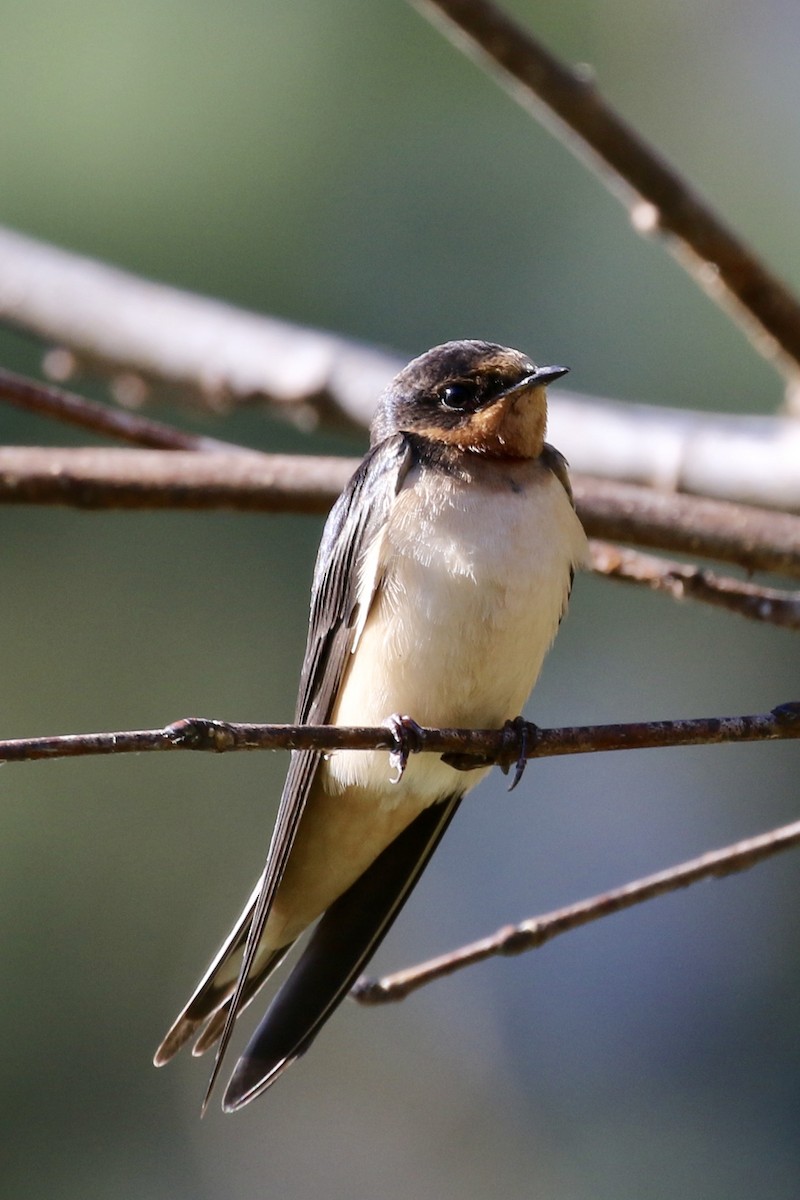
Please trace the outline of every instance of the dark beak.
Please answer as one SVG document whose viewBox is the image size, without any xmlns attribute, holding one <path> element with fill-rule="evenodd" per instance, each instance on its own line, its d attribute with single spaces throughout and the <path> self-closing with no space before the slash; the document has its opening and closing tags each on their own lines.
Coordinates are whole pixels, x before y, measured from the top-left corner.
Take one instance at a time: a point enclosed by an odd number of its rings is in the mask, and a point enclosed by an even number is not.
<svg viewBox="0 0 800 1200">
<path fill-rule="evenodd" d="M 529 375 L 507 389 L 502 395 L 506 397 L 528 392 L 538 387 L 543 387 L 567 374 L 570 368 L 562 366 L 543 366 L 537 368 Z"/>
<path fill-rule="evenodd" d="M 528 377 L 528 384 L 535 386 L 545 386 L 569 373 L 569 367 L 559 366 L 543 366 L 537 368 L 533 374 Z"/>
</svg>

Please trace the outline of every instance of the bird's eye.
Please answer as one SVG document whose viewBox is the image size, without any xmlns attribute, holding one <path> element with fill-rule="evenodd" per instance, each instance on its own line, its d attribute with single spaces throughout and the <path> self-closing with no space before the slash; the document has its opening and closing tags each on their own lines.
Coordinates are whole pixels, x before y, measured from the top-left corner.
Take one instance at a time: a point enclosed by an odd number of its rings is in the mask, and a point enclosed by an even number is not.
<svg viewBox="0 0 800 1200">
<path fill-rule="evenodd" d="M 444 387 L 439 394 L 439 399 L 444 407 L 455 410 L 462 410 L 470 405 L 475 400 L 475 390 L 473 386 L 464 382 L 454 382 Z"/>
</svg>

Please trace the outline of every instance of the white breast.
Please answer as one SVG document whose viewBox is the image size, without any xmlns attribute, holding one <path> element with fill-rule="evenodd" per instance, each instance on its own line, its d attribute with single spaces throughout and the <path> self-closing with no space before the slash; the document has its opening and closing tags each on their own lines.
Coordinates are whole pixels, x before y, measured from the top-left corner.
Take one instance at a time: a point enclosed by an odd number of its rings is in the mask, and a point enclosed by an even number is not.
<svg viewBox="0 0 800 1200">
<path fill-rule="evenodd" d="M 422 725 L 496 727 L 520 712 L 538 675 L 566 604 L 572 569 L 585 558 L 585 536 L 561 484 L 541 463 L 534 461 L 499 467 L 480 462 L 481 478 L 467 482 L 426 471 L 410 472 L 381 537 L 362 569 L 362 596 L 373 601 L 366 611 L 333 719 L 337 724 L 382 724 L 393 713 L 408 714 Z M 424 804 L 475 783 L 481 775 L 457 773 L 430 754 L 413 758 L 401 784 L 389 794 L 399 803 L 403 792 L 425 793 Z M 339 788 L 355 785 L 385 788 L 390 771 L 385 752 L 335 754 L 329 763 L 330 783 Z"/>
</svg>

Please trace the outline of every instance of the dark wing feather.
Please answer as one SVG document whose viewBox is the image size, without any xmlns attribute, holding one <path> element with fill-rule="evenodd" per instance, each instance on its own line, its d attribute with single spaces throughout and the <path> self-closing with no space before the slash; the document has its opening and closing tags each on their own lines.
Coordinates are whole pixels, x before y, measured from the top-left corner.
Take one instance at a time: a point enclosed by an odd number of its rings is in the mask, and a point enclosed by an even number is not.
<svg viewBox="0 0 800 1200">
<path fill-rule="evenodd" d="M 555 447 L 545 442 L 540 460 L 549 469 L 563 487 L 574 510 L 575 504 L 571 483 L 569 477 L 567 460 Z M 570 569 L 569 585 L 560 617 L 560 622 L 565 617 L 575 575 L 575 566 Z"/>
<path fill-rule="evenodd" d="M 260 889 L 259 883 L 244 910 L 212 961 L 188 1002 L 169 1030 L 156 1051 L 154 1062 L 156 1066 L 162 1066 L 172 1058 L 188 1040 L 201 1030 L 198 1041 L 193 1050 L 194 1055 L 202 1053 L 218 1038 L 221 1026 L 216 1019 L 227 1007 L 235 989 L 236 978 L 224 969 L 230 961 L 242 952 Z M 272 955 L 248 976 L 248 992 L 252 997 L 286 952 L 282 950 Z M 211 1024 L 215 1025 L 217 1032 L 209 1043 L 208 1038 Z"/>
<path fill-rule="evenodd" d="M 574 508 L 573 493 L 569 477 L 567 459 L 554 447 L 548 443 L 544 443 L 540 461 L 549 469 L 558 480 L 564 489 Z"/>
<path fill-rule="evenodd" d="M 223 1106 L 226 1111 L 235 1111 L 266 1090 L 309 1046 L 336 1006 L 341 1002 L 394 921 L 449 824 L 462 797 L 456 795 L 424 810 L 378 857 L 360 877 L 322 916 L 304 953 L 275 998 L 238 1063 L 225 1094 Z"/>
<path fill-rule="evenodd" d="M 411 443 L 400 433 L 379 444 L 369 452 L 331 511 L 323 535 L 313 578 L 309 630 L 296 711 L 297 723 L 325 723 L 330 717 L 351 647 L 357 600 L 358 570 L 362 557 L 386 521 L 390 508 L 413 461 Z M 293 752 L 269 849 L 261 889 L 253 911 L 237 985 L 229 1005 L 205 1099 L 206 1105 L 228 1044 L 261 937 L 295 839 L 299 823 L 321 759 L 318 752 Z"/>
</svg>

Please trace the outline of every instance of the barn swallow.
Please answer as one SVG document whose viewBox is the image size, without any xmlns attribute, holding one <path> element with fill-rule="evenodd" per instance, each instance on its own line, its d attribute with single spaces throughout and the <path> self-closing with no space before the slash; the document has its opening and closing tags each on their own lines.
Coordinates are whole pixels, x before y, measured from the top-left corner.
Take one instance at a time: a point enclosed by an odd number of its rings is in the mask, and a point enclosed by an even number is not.
<svg viewBox="0 0 800 1200">
<path fill-rule="evenodd" d="M 372 426 L 370 449 L 332 510 L 325 527 L 313 577 L 309 629 L 295 718 L 297 723 L 377 726 L 409 713 L 420 725 L 439 727 L 499 727 L 524 706 L 566 608 L 574 571 L 585 559 L 586 539 L 572 503 L 564 458 L 545 442 L 546 386 L 566 373 L 565 367 L 539 367 L 519 351 L 479 341 L 455 341 L 432 349 L 406 365 L 381 396 Z M 318 923 L 300 959 L 276 995 L 234 1070 L 223 1100 L 224 1110 L 235 1111 L 266 1090 L 308 1047 L 365 966 L 402 907 L 467 791 L 489 771 L 486 765 L 467 774 L 430 752 L 413 756 L 398 779 L 386 751 L 293 752 L 264 871 L 242 914 L 156 1053 L 155 1065 L 164 1064 L 193 1036 L 197 1055 L 219 1043 L 210 1091 L 236 1018 L 311 923 Z"/>
</svg>

